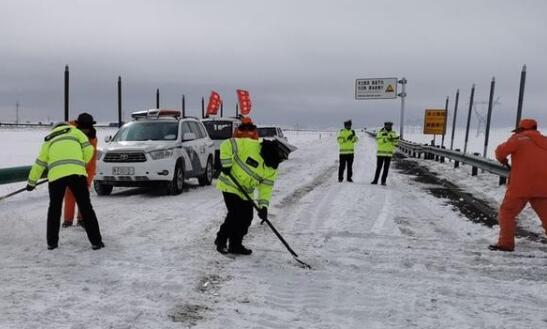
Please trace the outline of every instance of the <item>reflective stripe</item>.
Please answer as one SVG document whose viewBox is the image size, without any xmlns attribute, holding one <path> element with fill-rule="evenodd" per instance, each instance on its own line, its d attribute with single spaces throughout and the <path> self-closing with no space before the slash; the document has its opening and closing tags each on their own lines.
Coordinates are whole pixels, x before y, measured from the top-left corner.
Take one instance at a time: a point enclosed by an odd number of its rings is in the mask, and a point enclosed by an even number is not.
<svg viewBox="0 0 547 329">
<path fill-rule="evenodd" d="M 66 159 L 68 160 L 59 160 L 52 163 L 48 165 L 48 170 L 52 170 L 51 169 L 56 167 L 59 166 L 71 164 L 72 165 L 79 165 L 85 168 L 86 166 L 85 162 L 80 160 Z"/>
<path fill-rule="evenodd" d="M 274 185 L 274 181 L 267 179 L 263 179 L 263 181 L 261 183 L 265 185 L 272 186 Z"/>
<path fill-rule="evenodd" d="M 261 177 L 253 171 L 236 155 L 234 157 L 236 163 L 251 177 L 260 183 L 262 182 L 263 178 Z"/>
<path fill-rule="evenodd" d="M 36 159 L 35 163 L 40 166 L 46 168 L 47 168 L 48 165 L 47 162 L 42 161 L 38 159 Z"/>
<path fill-rule="evenodd" d="M 239 188 L 233 183 L 231 179 L 222 174 L 221 174 L 218 179 L 229 186 L 234 188 L 239 191 Z M 244 188 L 245 191 L 249 194 L 253 193 L 254 191 L 254 189 L 253 188 L 247 189 Z"/>
<path fill-rule="evenodd" d="M 232 151 L 234 155 L 236 155 L 238 150 L 237 145 L 237 144 L 236 140 L 232 138 L 231 140 L 230 138 L 230 142 L 232 146 Z"/>
<path fill-rule="evenodd" d="M 50 146 L 57 142 L 62 141 L 69 140 L 77 142 L 79 145 L 80 143 L 77 137 L 71 136 L 62 136 L 64 137 L 59 137 L 54 139 L 50 141 Z"/>
<path fill-rule="evenodd" d="M 28 184 L 34 186 L 37 184 L 37 181 L 32 180 L 28 180 Z"/>
<path fill-rule="evenodd" d="M 92 145 L 88 142 L 85 142 L 81 144 L 82 148 L 84 148 Z"/>
<path fill-rule="evenodd" d="M 232 160 L 230 159 L 222 159 L 220 160 L 222 164 L 232 165 L 230 164 L 232 164 Z"/>
<path fill-rule="evenodd" d="M 269 201 L 264 199 L 260 199 L 259 201 L 258 199 L 258 204 L 259 206 L 263 205 L 268 207 L 269 205 Z"/>
</svg>

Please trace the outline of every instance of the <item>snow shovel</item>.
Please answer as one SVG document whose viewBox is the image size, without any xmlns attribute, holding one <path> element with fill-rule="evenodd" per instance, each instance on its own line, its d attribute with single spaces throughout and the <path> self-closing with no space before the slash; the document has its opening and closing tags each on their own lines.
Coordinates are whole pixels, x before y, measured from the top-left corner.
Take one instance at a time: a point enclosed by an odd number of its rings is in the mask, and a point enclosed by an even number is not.
<svg viewBox="0 0 547 329">
<path fill-rule="evenodd" d="M 19 189 L 15 191 L 0 197 L 0 201 L 1 201 L 8 198 L 12 196 L 20 193 L 26 191 L 26 187 Z M 49 180 L 45 179 L 37 183 L 36 186 L 40 185 L 48 181 Z"/>
<path fill-rule="evenodd" d="M 299 259 L 298 260 L 298 256 L 276 229 L 271 222 L 267 219 L 263 219 L 274 233 L 277 237 L 291 254 L 295 260 L 306 268 L 311 269 L 313 268 L 308 264 Z M 239 190 L 246 198 L 250 201 L 257 212 L 260 210 L 254 201 L 249 195 L 242 187 L 240 184 L 230 172 L 228 175 L 235 184 Z"/>
</svg>

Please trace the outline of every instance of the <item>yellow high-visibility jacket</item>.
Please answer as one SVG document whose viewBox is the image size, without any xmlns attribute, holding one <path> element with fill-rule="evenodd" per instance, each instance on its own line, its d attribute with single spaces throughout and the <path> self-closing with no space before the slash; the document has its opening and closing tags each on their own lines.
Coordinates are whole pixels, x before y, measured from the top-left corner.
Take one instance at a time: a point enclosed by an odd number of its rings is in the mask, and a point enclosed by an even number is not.
<svg viewBox="0 0 547 329">
<path fill-rule="evenodd" d="M 93 158 L 94 148 L 90 143 L 87 136 L 81 131 L 75 127 L 68 125 L 63 125 L 53 129 L 45 138 L 38 156 L 30 171 L 28 179 L 28 184 L 34 186 L 43 174 L 44 170 L 48 169 L 48 180 L 51 182 L 70 175 L 78 175 L 87 176 L 86 169 L 86 164 Z"/>
<path fill-rule="evenodd" d="M 344 128 L 345 129 L 341 129 L 338 135 L 337 139 L 340 149 L 340 154 L 353 154 L 355 146 L 358 142 L 358 138 L 354 132 L 353 130 Z"/>
<path fill-rule="evenodd" d="M 273 168 L 266 166 L 260 152 L 262 146 L 260 141 L 248 138 L 232 138 L 223 142 L 220 147 L 220 160 L 223 168 L 231 167 L 231 173 L 251 198 L 254 198 L 254 190 L 258 189 L 258 207 L 268 207 L 271 199 L 274 182 L 277 176 L 277 170 Z M 235 194 L 244 200 L 248 200 L 245 196 L 237 187 L 229 176 L 221 173 L 218 179 L 216 187 L 221 191 Z"/>
<path fill-rule="evenodd" d="M 399 136 L 393 131 L 388 131 L 383 128 L 376 134 L 377 150 L 377 156 L 383 156 L 392 157 L 393 154 L 398 144 L 399 140 Z"/>
</svg>

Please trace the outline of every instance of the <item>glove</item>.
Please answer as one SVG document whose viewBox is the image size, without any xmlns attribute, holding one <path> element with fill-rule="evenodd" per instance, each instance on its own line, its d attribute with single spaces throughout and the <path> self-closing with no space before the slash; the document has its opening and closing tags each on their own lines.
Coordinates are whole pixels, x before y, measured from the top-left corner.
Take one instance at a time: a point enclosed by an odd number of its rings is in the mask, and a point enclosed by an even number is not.
<svg viewBox="0 0 547 329">
<path fill-rule="evenodd" d="M 355 135 L 355 131 L 353 130 L 352 129 L 350 137 L 353 138 Z"/>
<path fill-rule="evenodd" d="M 36 187 L 37 186 L 33 185 L 27 184 L 26 189 L 26 191 L 33 191 Z"/>
<path fill-rule="evenodd" d="M 229 167 L 223 167 L 221 168 L 221 172 L 225 174 L 226 175 L 228 175 L 231 171 L 231 166 Z"/>
<path fill-rule="evenodd" d="M 261 220 L 262 218 L 262 223 L 268 219 L 268 212 L 266 207 L 263 207 L 258 210 L 258 216 Z"/>
</svg>

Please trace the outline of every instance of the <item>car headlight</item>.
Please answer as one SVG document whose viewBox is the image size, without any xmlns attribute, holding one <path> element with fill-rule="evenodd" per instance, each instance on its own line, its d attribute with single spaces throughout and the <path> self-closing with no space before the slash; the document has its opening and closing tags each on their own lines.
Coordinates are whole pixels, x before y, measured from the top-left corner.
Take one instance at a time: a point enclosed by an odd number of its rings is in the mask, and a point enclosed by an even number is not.
<svg viewBox="0 0 547 329">
<path fill-rule="evenodd" d="M 99 150 L 97 150 L 96 153 L 96 160 L 99 161 L 101 159 L 104 152 L 103 152 Z"/>
<path fill-rule="evenodd" d="M 149 152 L 149 153 L 152 159 L 155 160 L 163 159 L 168 158 L 173 156 L 173 149 L 165 149 L 161 150 L 153 151 Z"/>
</svg>

